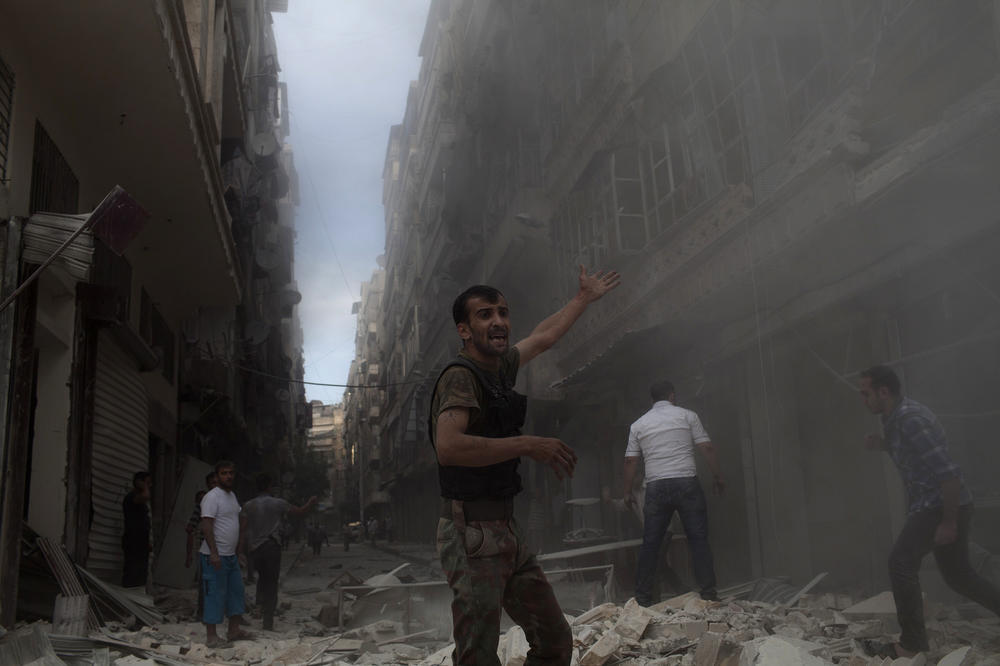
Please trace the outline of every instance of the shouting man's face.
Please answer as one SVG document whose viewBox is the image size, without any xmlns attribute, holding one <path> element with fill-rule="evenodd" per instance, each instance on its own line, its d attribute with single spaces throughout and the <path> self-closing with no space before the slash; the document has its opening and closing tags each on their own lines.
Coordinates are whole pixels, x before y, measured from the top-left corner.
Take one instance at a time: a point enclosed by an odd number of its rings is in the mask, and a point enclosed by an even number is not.
<svg viewBox="0 0 1000 666">
<path fill-rule="evenodd" d="M 218 487 L 219 487 L 226 491 L 232 491 L 234 486 L 235 478 L 235 469 L 232 467 L 224 467 L 217 470 Z"/>
<path fill-rule="evenodd" d="M 467 350 L 487 358 L 503 356 L 509 347 L 510 324 L 508 307 L 505 299 L 501 296 L 496 303 L 490 303 L 482 297 L 469 298 L 467 305 L 467 320 L 458 325 L 459 333 L 466 345 Z"/>
</svg>

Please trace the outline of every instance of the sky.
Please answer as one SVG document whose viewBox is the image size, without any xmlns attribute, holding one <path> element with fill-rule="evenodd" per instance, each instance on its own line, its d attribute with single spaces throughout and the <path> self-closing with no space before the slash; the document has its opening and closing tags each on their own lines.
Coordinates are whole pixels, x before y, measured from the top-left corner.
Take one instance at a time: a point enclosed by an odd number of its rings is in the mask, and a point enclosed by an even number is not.
<svg viewBox="0 0 1000 666">
<path fill-rule="evenodd" d="M 376 259 L 384 250 L 384 216 L 382 204 L 382 172 L 390 127 L 402 121 L 409 84 L 419 76 L 420 59 L 417 54 L 431 0 L 290 0 L 288 13 L 273 13 L 281 76 L 288 86 L 291 131 L 286 143 L 292 146 L 299 179 L 300 201 L 296 220 L 295 275 L 302 298 L 298 310 L 304 332 L 305 381 L 340 384 L 346 383 L 354 349 L 357 316 L 351 314 L 352 303 L 360 299 L 360 286 L 377 267 Z M 343 388 L 306 386 L 306 398 L 330 404 L 341 401 Z"/>
</svg>

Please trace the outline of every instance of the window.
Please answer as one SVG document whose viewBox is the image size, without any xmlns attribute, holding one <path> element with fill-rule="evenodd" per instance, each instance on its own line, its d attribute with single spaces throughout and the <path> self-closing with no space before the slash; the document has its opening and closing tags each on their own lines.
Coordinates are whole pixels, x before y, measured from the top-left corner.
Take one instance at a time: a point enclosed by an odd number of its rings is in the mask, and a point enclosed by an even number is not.
<svg viewBox="0 0 1000 666">
<path fill-rule="evenodd" d="M 74 214 L 78 212 L 79 182 L 69 165 L 42 125 L 36 122 L 34 144 L 30 201 L 30 209 L 32 213 L 41 211 L 48 212 Z"/>
<path fill-rule="evenodd" d="M 0 59 L 0 182 L 4 182 L 7 178 L 6 171 L 13 103 L 13 96 L 15 79 L 13 73 L 2 59 Z"/>
<path fill-rule="evenodd" d="M 174 384 L 175 364 L 175 339 L 173 333 L 157 307 L 151 300 L 144 288 L 141 293 L 139 334 L 158 354 L 161 360 L 161 371 L 165 379 L 170 383 Z"/>
</svg>

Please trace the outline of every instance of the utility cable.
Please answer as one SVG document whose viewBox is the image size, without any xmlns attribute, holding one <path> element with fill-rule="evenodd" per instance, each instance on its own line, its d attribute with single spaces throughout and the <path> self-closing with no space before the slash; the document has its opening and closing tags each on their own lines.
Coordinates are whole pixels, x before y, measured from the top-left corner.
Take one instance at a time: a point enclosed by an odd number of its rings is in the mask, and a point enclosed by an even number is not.
<svg viewBox="0 0 1000 666">
<path fill-rule="evenodd" d="M 349 384 L 316 382 L 301 380 L 268 373 L 245 366 L 237 364 L 231 364 L 236 368 L 249 373 L 272 379 L 305 385 L 341 388 L 378 389 L 382 389 L 397 386 L 416 384 L 423 383 L 430 380 L 427 378 L 381 384 Z"/>
</svg>

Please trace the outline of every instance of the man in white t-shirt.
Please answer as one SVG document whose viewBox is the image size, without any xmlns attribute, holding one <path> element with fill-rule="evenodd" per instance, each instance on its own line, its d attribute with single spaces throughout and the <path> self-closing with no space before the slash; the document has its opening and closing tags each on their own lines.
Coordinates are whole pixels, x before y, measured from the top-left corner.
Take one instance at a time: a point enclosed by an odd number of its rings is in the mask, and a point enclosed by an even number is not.
<svg viewBox="0 0 1000 666">
<path fill-rule="evenodd" d="M 661 545 L 675 511 L 679 514 L 689 545 L 694 576 L 703 600 L 718 600 L 712 555 L 708 541 L 708 525 L 706 500 L 697 476 L 694 451 L 696 447 L 702 452 L 713 475 L 715 491 L 721 495 L 725 485 L 719 469 L 716 451 L 696 413 L 676 406 L 674 386 L 668 381 L 660 381 L 649 389 L 654 403 L 651 409 L 631 425 L 625 458 L 624 475 L 624 500 L 630 506 L 634 505 L 633 485 L 639 458 L 643 460 L 645 468 L 644 526 L 636 577 L 635 598 L 640 605 L 647 606 L 656 603 L 653 593 L 658 558 Z"/>
<path fill-rule="evenodd" d="M 235 464 L 229 461 L 219 461 L 215 467 L 218 485 L 207 493 L 201 501 L 202 531 L 204 538 L 200 551 L 204 605 L 203 621 L 206 626 L 208 647 L 219 647 L 225 643 L 217 634 L 216 625 L 222 623 L 224 617 L 228 617 L 227 641 L 253 639 L 250 634 L 240 629 L 241 617 L 244 612 L 244 591 L 241 568 L 241 564 L 245 564 L 244 533 L 240 505 L 233 490 L 235 479 Z"/>
</svg>

